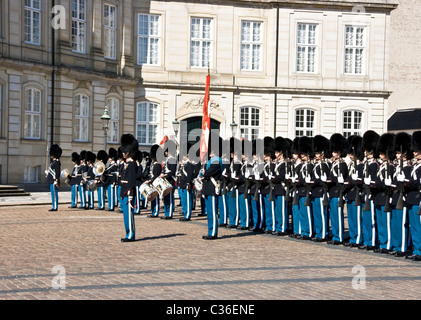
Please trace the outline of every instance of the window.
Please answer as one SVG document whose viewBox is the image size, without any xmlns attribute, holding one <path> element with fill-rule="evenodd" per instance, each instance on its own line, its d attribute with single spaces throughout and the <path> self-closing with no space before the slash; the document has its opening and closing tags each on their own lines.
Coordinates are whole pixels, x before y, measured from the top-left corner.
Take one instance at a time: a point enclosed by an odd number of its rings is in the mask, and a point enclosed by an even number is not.
<svg viewBox="0 0 421 320">
<path fill-rule="evenodd" d="M 295 135 L 296 137 L 300 137 L 304 136 L 313 137 L 314 135 L 315 128 L 314 124 L 315 116 L 315 111 L 308 109 L 297 109 L 295 115 Z"/>
<path fill-rule="evenodd" d="M 76 95 L 75 100 L 75 141 L 87 142 L 89 137 L 88 133 L 89 125 L 89 97 L 85 95 L 81 94 L 80 95 Z"/>
<path fill-rule="evenodd" d="M 107 100 L 107 104 L 110 116 L 110 123 L 108 133 L 108 137 L 107 139 L 108 143 L 118 143 L 119 141 L 119 114 L 120 110 L 119 105 L 120 107 L 119 100 L 118 100 L 114 98 L 111 98 Z"/>
<path fill-rule="evenodd" d="M 104 49 L 105 57 L 111 59 L 116 59 L 116 40 L 117 24 L 117 20 L 116 7 L 111 5 L 105 4 L 104 7 Z"/>
<path fill-rule="evenodd" d="M 362 119 L 363 113 L 359 111 L 355 111 L 354 110 L 350 111 L 344 111 L 343 116 L 343 135 L 347 138 L 352 135 L 361 135 L 362 131 Z"/>
<path fill-rule="evenodd" d="M 345 45 L 344 72 L 347 74 L 363 74 L 364 72 L 365 48 L 366 44 L 365 35 L 365 27 L 351 26 L 345 26 Z"/>
<path fill-rule="evenodd" d="M 41 139 L 41 91 L 37 89 L 30 88 L 25 90 L 25 107 L 24 138 L 26 139 Z"/>
<path fill-rule="evenodd" d="M 136 127 L 136 137 L 140 145 L 141 144 L 154 144 L 157 142 L 158 128 L 159 123 L 158 114 L 158 104 L 150 102 L 141 102 L 137 104 Z"/>
<path fill-rule="evenodd" d="M 86 47 L 85 49 L 86 27 L 86 5 L 85 0 L 72 0 L 72 50 L 81 53 L 85 53 Z"/>
<path fill-rule="evenodd" d="M 161 41 L 160 20 L 160 16 L 158 15 L 139 14 L 138 19 L 138 64 L 141 65 L 147 64 L 150 65 L 160 65 L 160 51 Z"/>
<path fill-rule="evenodd" d="M 242 107 L 240 110 L 240 131 L 241 135 L 244 139 L 253 140 L 257 139 L 259 137 L 260 125 L 261 125 L 260 120 L 260 109 L 253 107 Z"/>
<path fill-rule="evenodd" d="M 307 24 L 299 23 L 297 27 L 297 61 L 296 72 L 308 72 L 312 73 L 316 72 L 318 45 L 317 24 Z"/>
<path fill-rule="evenodd" d="M 38 183 L 39 181 L 39 174 L 40 166 L 26 166 L 24 172 L 24 182 L 27 183 Z"/>
<path fill-rule="evenodd" d="M 25 42 L 40 45 L 40 32 L 41 26 L 40 28 L 41 19 L 40 21 L 41 9 L 41 0 L 25 0 L 25 23 L 24 21 L 25 29 Z"/>
<path fill-rule="evenodd" d="M 263 39 L 262 22 L 242 21 L 241 30 L 241 63 L 241 70 L 254 71 L 260 71 L 262 68 L 262 57 Z"/>
<path fill-rule="evenodd" d="M 212 19 L 202 18 L 191 18 L 191 36 L 190 59 L 190 66 L 193 67 L 205 68 L 210 64 L 212 55 Z"/>
</svg>

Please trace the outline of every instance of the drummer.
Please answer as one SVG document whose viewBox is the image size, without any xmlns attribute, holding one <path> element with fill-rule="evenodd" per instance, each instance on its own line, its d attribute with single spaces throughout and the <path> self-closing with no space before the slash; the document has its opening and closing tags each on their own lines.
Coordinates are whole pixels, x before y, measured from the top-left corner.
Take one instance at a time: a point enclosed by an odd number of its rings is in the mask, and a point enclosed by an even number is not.
<svg viewBox="0 0 421 320">
<path fill-rule="evenodd" d="M 176 157 L 175 159 L 176 153 L 176 143 L 171 140 L 167 140 L 164 145 L 164 154 L 166 158 L 160 178 L 166 179 L 170 183 L 172 187 L 171 191 L 167 195 L 163 197 L 164 206 L 164 210 L 165 216 L 160 219 L 172 219 L 174 211 L 175 203 L 174 196 L 176 180 L 177 162 Z"/>
<path fill-rule="evenodd" d="M 153 185 L 153 181 L 160 176 L 162 171 L 162 167 L 161 165 L 157 160 L 157 152 L 160 147 L 157 143 L 151 147 L 150 154 L 150 158 L 151 162 L 149 175 L 147 180 L 144 182 L 151 185 Z M 159 197 L 156 197 L 155 199 L 151 201 L 151 215 L 147 216 L 150 218 L 157 218 L 159 214 L 159 208 L 160 204 Z"/>
<path fill-rule="evenodd" d="M 194 164 L 190 160 L 188 155 L 188 151 L 191 145 L 187 142 L 187 152 L 183 152 L 183 149 L 180 154 L 181 160 L 179 165 L 178 182 L 178 189 L 182 210 L 183 216 L 178 220 L 183 221 L 190 221 L 191 217 L 193 202 L 193 187 L 194 169 Z"/>
</svg>

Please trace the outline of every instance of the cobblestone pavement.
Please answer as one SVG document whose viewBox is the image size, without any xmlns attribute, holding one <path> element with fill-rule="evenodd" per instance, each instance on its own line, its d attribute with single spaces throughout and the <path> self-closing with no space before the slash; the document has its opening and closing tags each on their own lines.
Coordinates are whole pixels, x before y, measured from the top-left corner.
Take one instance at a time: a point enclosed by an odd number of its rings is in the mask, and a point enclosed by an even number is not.
<svg viewBox="0 0 421 320">
<path fill-rule="evenodd" d="M 104 211 L 67 209 L 68 205 L 61 204 L 58 212 L 50 213 L 48 205 L 18 206 L 0 206 L 0 299 L 5 300 L 27 299 L 32 300 L 67 299 L 100 300 L 104 299 L 181 300 L 201 299 L 208 300 L 279 300 L 302 299 L 308 300 L 353 299 L 421 299 L 421 264 L 400 258 L 345 247 L 237 230 L 220 228 L 218 240 L 206 241 L 201 238 L 207 232 L 206 217 L 199 217 L 195 211 L 191 222 L 179 222 L 180 212 L 175 213 L 173 220 L 150 219 L 146 217 L 149 211 L 135 217 L 137 242 L 123 243 L 119 240 L 124 234 L 122 213 Z M 356 277 L 365 275 L 365 281 L 356 281 Z"/>
</svg>

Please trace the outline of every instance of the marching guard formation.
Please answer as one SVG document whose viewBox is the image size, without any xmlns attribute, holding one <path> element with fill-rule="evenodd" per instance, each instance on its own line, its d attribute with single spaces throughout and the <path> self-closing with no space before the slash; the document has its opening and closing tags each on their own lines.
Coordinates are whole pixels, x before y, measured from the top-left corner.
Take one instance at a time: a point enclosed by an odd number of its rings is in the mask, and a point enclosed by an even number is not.
<svg viewBox="0 0 421 320">
<path fill-rule="evenodd" d="M 362 136 L 352 135 L 347 138 L 337 132 L 329 138 L 319 135 L 312 137 L 298 137 L 293 140 L 281 137 L 268 137 L 251 141 L 232 138 L 224 140 L 211 132 L 208 147 L 208 160 L 201 162 L 194 147 L 186 142 L 177 153 L 177 144 L 169 139 L 161 146 L 156 144 L 152 146 L 149 153 L 139 151 L 137 139 L 131 134 L 122 135 L 120 149 L 101 150 L 96 154 L 86 151 L 72 153 L 73 169 L 61 171 L 61 177 L 71 186 L 72 202 L 71 208 L 77 208 L 78 197 L 81 209 L 94 209 L 95 197 L 99 206 L 95 209 L 114 211 L 117 207 L 123 212 L 126 235 L 122 242 L 135 241 L 135 221 L 133 215 L 150 205 L 150 219 L 159 217 L 161 207 L 165 208 L 161 219 L 172 219 L 175 205 L 174 192 L 177 188 L 183 215 L 179 221 L 190 221 L 196 202 L 196 197 L 200 197 L 202 213 L 207 215 L 208 233 L 202 238 L 208 240 L 217 239 L 219 227 L 233 228 L 336 245 L 340 245 L 403 257 L 417 261 L 421 261 L 421 131 L 416 131 L 412 135 L 404 132 L 379 134 L 369 129 Z M 55 145 L 50 150 L 52 161 L 46 173 L 52 195 L 53 211 L 57 211 L 61 148 Z M 345 221 L 348 226 L 346 234 Z"/>
</svg>

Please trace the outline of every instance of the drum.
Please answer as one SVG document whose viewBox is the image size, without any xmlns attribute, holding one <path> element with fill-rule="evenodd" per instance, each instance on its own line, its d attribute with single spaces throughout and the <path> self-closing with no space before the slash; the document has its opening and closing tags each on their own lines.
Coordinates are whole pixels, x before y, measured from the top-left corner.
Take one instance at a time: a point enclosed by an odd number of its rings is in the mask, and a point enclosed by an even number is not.
<svg viewBox="0 0 421 320">
<path fill-rule="evenodd" d="M 88 180 L 87 184 L 87 188 L 92 192 L 97 190 L 98 188 L 98 186 L 96 182 L 95 184 L 95 180 Z"/>
<path fill-rule="evenodd" d="M 198 192 L 200 192 L 201 191 L 203 187 L 203 183 L 196 178 L 194 180 L 194 184 L 197 191 Z"/>
<path fill-rule="evenodd" d="M 158 191 L 156 190 L 150 185 L 146 183 L 144 183 L 140 186 L 139 191 L 144 197 L 147 201 L 153 201 L 158 195 Z"/>
<path fill-rule="evenodd" d="M 166 179 L 158 177 L 153 182 L 153 186 L 159 193 L 161 198 L 165 197 L 168 194 L 172 191 L 172 186 Z"/>
</svg>

